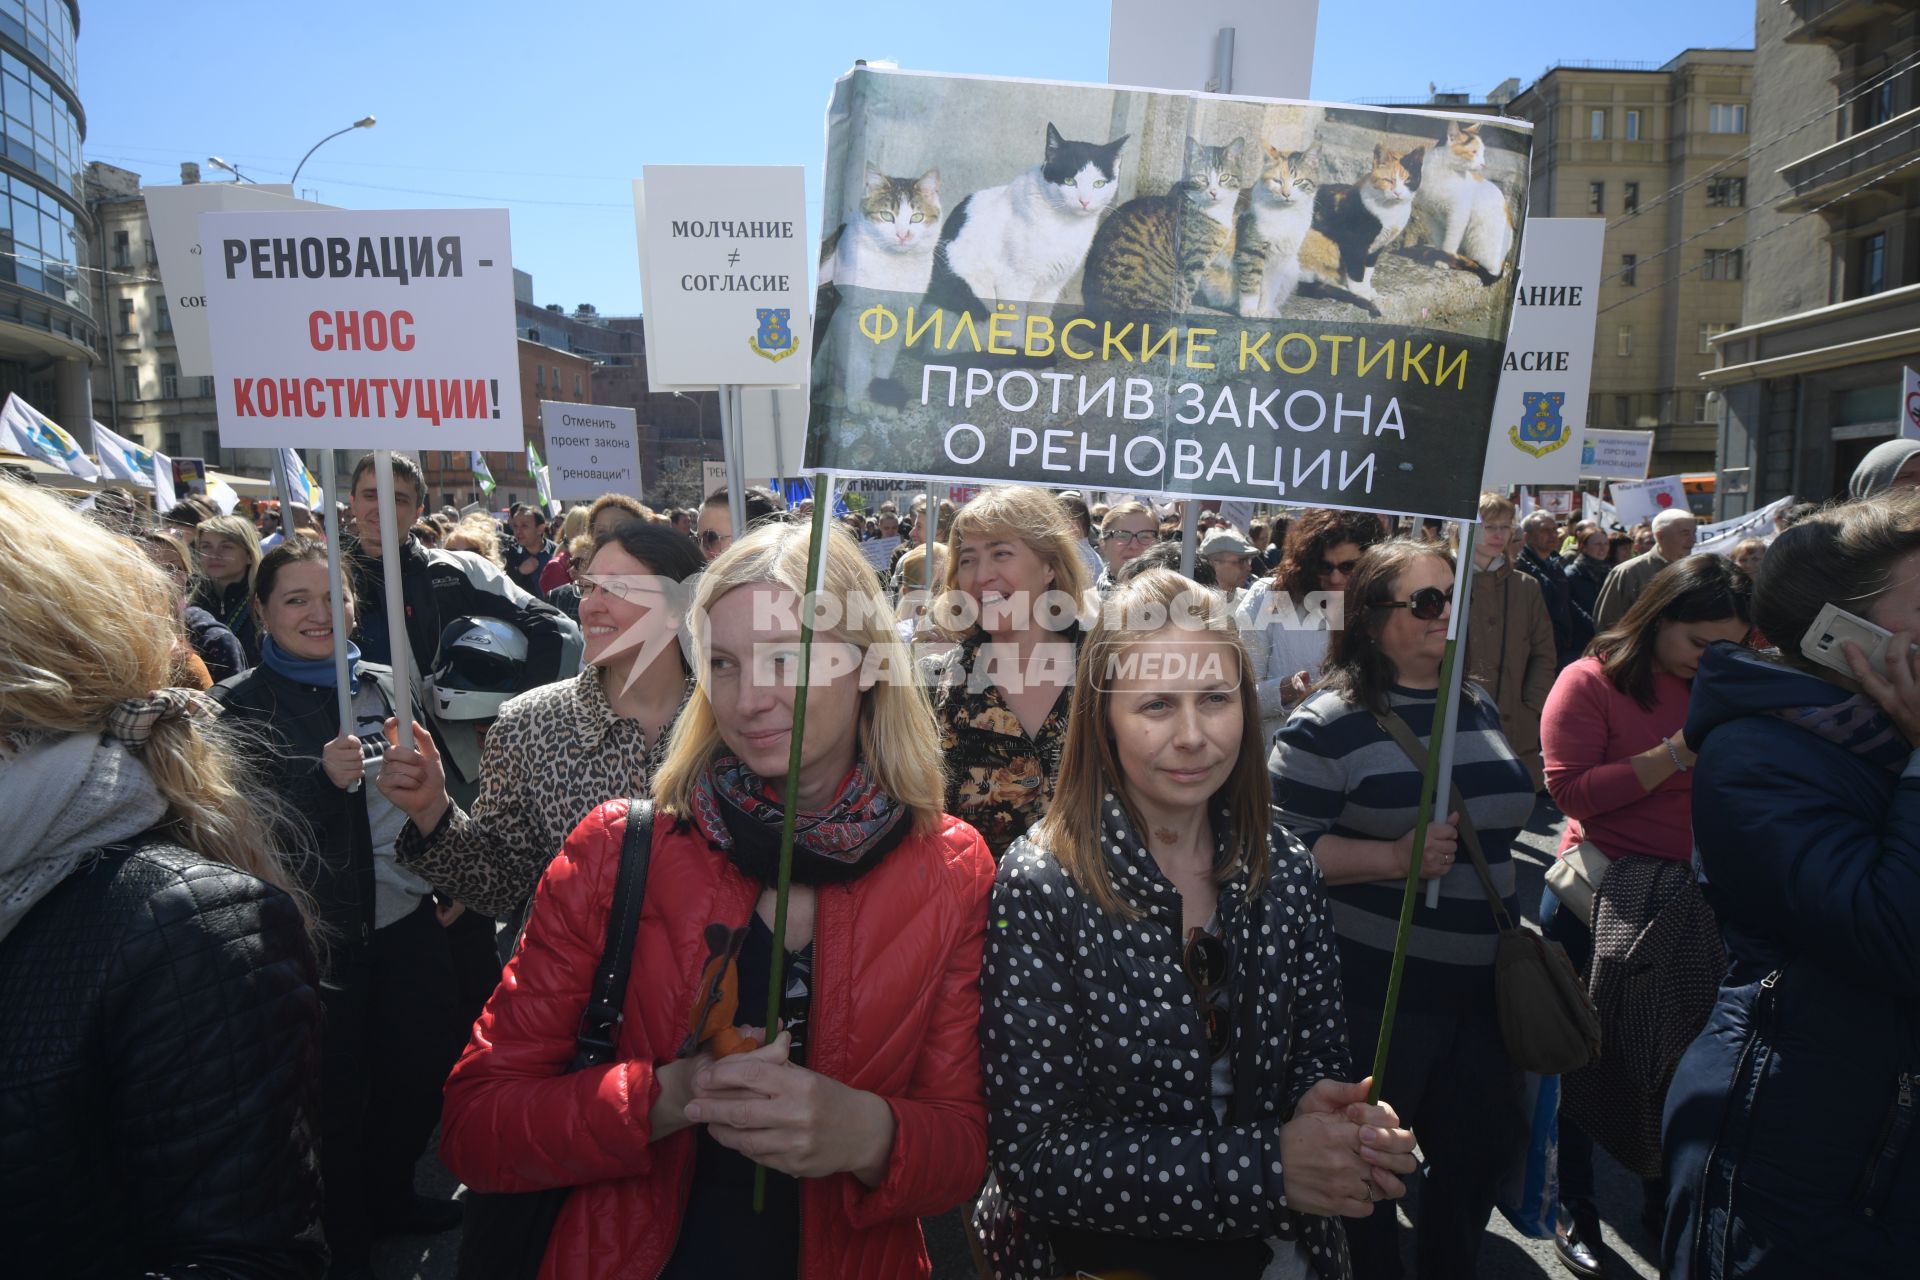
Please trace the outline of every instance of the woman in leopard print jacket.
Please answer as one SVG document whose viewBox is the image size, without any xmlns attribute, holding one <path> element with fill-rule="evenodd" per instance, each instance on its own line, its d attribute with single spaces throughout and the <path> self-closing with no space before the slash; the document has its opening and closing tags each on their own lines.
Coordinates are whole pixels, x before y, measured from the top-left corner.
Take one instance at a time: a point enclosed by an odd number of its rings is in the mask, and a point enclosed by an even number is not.
<svg viewBox="0 0 1920 1280">
<path fill-rule="evenodd" d="M 585 646 L 579 677 L 530 690 L 506 702 L 485 738 L 479 791 L 469 812 L 448 797 L 440 762 L 429 737 L 416 737 L 417 752 L 390 750 L 377 785 L 409 818 L 396 843 L 396 858 L 445 893 L 486 915 L 508 918 L 530 897 L 544 869 L 573 829 L 595 808 L 610 799 L 650 795 L 651 780 L 692 682 L 679 643 L 689 582 L 702 567 L 692 540 L 670 527 L 632 520 L 596 537 L 592 560 L 578 579 Z"/>
</svg>

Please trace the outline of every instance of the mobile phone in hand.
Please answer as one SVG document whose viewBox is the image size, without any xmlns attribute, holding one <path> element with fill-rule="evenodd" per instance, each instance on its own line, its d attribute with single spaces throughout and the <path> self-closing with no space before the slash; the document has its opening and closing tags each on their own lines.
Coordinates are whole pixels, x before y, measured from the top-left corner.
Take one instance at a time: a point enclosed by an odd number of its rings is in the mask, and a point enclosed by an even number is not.
<svg viewBox="0 0 1920 1280">
<path fill-rule="evenodd" d="M 1850 640 L 1859 647 L 1871 668 L 1883 678 L 1888 678 L 1886 655 L 1890 632 L 1829 602 L 1822 609 L 1801 639 L 1801 653 L 1807 659 L 1849 677 L 1854 675 L 1842 645 Z M 1920 644 L 1910 648 L 1920 652 Z"/>
</svg>

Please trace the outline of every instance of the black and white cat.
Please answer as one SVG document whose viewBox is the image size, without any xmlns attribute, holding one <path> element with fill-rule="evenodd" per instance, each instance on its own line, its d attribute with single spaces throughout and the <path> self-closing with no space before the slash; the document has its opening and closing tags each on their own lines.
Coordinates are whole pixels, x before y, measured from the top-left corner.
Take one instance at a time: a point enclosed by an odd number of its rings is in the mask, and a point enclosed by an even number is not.
<svg viewBox="0 0 1920 1280">
<path fill-rule="evenodd" d="M 956 205 L 948 216 L 934 260 L 928 301 L 952 311 L 967 310 L 981 316 L 996 302 L 1051 304 L 1057 300 L 1068 280 L 1082 266 L 1104 213 L 1118 196 L 1118 158 L 1128 134 L 1103 144 L 1069 140 L 1048 124 L 1043 162 L 1007 183 L 975 191 Z"/>
</svg>

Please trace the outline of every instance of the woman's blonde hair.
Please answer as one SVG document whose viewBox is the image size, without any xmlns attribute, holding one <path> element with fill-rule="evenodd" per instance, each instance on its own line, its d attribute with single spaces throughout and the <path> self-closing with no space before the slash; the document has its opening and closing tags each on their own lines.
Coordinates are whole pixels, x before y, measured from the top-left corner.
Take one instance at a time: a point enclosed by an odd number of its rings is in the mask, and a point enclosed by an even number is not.
<svg viewBox="0 0 1920 1280">
<path fill-rule="evenodd" d="M 588 533 L 590 520 L 588 508 L 576 505 L 568 509 L 561 523 L 559 532 L 555 540 L 560 547 L 565 548 L 569 547 L 574 539 Z"/>
<path fill-rule="evenodd" d="M 1099 532 L 1103 537 L 1109 529 L 1116 527 L 1121 519 L 1134 516 L 1143 517 L 1158 526 L 1159 520 L 1150 507 L 1144 503 L 1136 500 L 1126 500 L 1113 505 L 1106 510 L 1100 521 Z"/>
<path fill-rule="evenodd" d="M 945 585 L 948 592 L 957 591 L 961 543 L 998 534 L 1019 539 L 1054 573 L 1050 590 L 1066 594 L 1079 612 L 1091 585 L 1086 569 L 1076 550 L 1077 532 L 1059 501 L 1048 491 L 1026 486 L 1005 486 L 987 489 L 966 503 L 954 517 L 946 535 L 947 561 Z M 977 619 L 955 636 L 969 635 L 979 630 Z"/>
<path fill-rule="evenodd" d="M 1145 833 L 1145 823 L 1126 793 L 1109 717 L 1111 673 L 1124 669 L 1123 654 L 1173 627 L 1211 633 L 1231 649 L 1237 670 L 1235 694 L 1242 710 L 1242 739 L 1236 762 L 1220 793 L 1230 820 L 1227 861 L 1214 869 L 1217 884 L 1245 871 L 1250 901 L 1263 891 L 1268 873 L 1270 830 L 1270 786 L 1258 695 L 1245 648 L 1224 596 L 1164 568 L 1143 572 L 1117 587 L 1102 604 L 1097 620 L 1081 644 L 1053 799 L 1035 831 L 1037 841 L 1058 861 L 1078 889 L 1109 914 L 1129 919 L 1139 915 L 1116 890 L 1102 837 L 1104 797 L 1112 791 L 1127 812 L 1136 832 Z"/>
<path fill-rule="evenodd" d="M 821 565 L 822 612 L 837 613 L 840 626 L 814 634 L 817 641 L 835 640 L 854 646 L 878 678 L 861 696 L 858 729 L 860 760 L 880 789 L 912 812 L 915 825 L 922 831 L 935 830 L 944 809 L 945 782 L 938 727 L 925 689 L 915 676 L 911 652 L 896 632 L 894 612 L 879 589 L 875 575 L 848 533 L 829 524 Z M 666 756 L 653 778 L 653 795 L 660 813 L 679 818 L 691 816 L 694 790 L 712 761 L 726 749 L 707 691 L 710 649 L 709 613 L 718 600 L 733 589 L 764 583 L 780 586 L 804 601 L 811 531 L 809 524 L 770 522 L 754 528 L 704 569 L 690 619 L 697 685 L 674 724 Z"/>
<path fill-rule="evenodd" d="M 0 740 L 38 733 L 100 735 L 117 703 L 172 685 L 176 642 L 182 638 L 172 583 L 137 546 L 71 511 L 58 499 L 11 480 L 0 479 Z M 210 861 L 225 864 L 290 892 L 311 922 L 305 897 L 274 850 L 273 821 L 285 808 L 257 786 L 232 733 L 216 719 L 160 719 L 138 757 L 168 809 L 158 831 Z"/>
<path fill-rule="evenodd" d="M 504 569 L 504 559 L 500 549 L 496 520 L 482 513 L 476 513 L 463 518 L 443 540 L 443 549 L 463 551 L 480 556 L 499 568 Z"/>
<path fill-rule="evenodd" d="M 224 537 L 239 544 L 249 563 L 244 576 L 249 597 L 252 593 L 254 577 L 263 558 L 258 532 L 250 521 L 238 516 L 223 515 L 204 520 L 196 527 L 196 537 L 210 533 Z"/>
</svg>

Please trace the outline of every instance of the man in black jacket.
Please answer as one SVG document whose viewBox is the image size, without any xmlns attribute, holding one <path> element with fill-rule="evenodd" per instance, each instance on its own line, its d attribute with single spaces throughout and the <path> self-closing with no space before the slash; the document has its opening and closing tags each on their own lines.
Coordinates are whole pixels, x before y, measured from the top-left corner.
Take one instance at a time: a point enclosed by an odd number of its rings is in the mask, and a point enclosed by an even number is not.
<svg viewBox="0 0 1920 1280">
<path fill-rule="evenodd" d="M 1556 517 L 1546 510 L 1534 510 L 1521 522 L 1522 548 L 1516 559 L 1516 567 L 1531 575 L 1539 584 L 1553 629 L 1558 669 L 1563 669 L 1580 656 L 1573 646 L 1572 614 L 1569 587 L 1564 571 L 1556 559 L 1559 537 Z"/>
<path fill-rule="evenodd" d="M 499 618 L 517 627 L 527 639 L 526 688 L 536 687 L 575 674 L 566 668 L 568 653 L 578 654 L 578 629 L 557 610 L 537 600 L 513 584 L 491 562 L 472 554 L 425 548 L 409 535 L 401 548 L 403 602 L 416 682 L 436 667 L 442 630 L 456 618 L 471 616 Z M 378 523 L 381 514 L 372 453 L 359 459 L 352 476 L 350 507 L 359 536 L 344 543 L 360 613 L 359 641 L 364 659 L 384 664 L 391 662 Z M 410 529 L 422 509 L 424 480 L 414 460 L 397 453 L 393 456 L 395 519 L 402 530 Z"/>
</svg>

